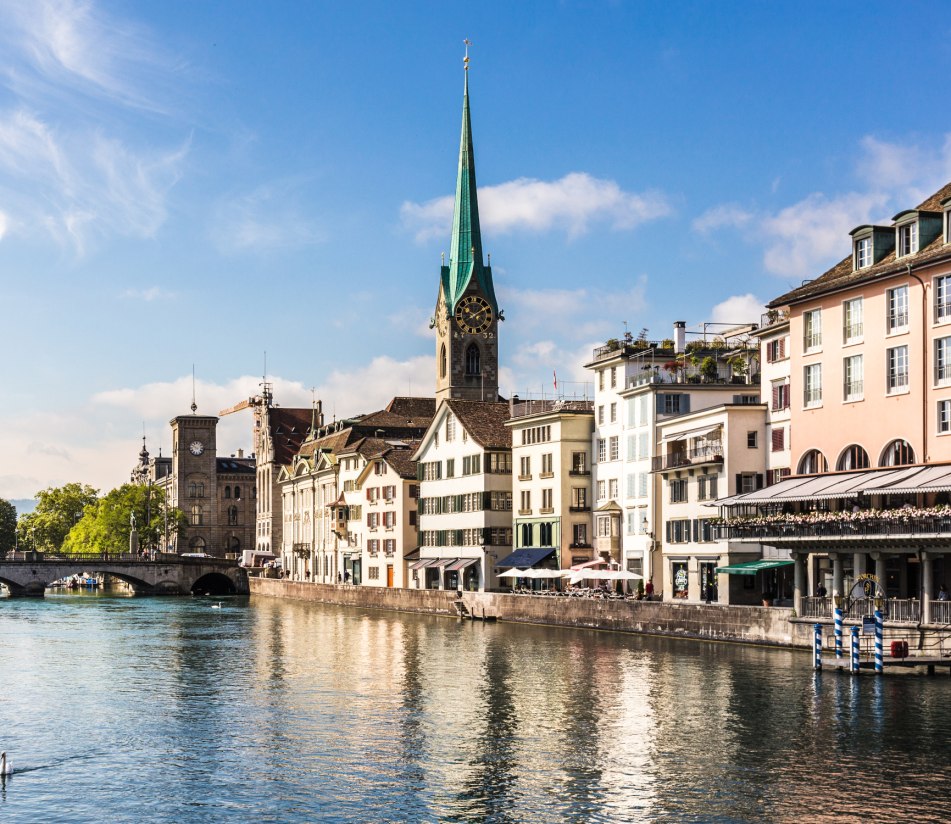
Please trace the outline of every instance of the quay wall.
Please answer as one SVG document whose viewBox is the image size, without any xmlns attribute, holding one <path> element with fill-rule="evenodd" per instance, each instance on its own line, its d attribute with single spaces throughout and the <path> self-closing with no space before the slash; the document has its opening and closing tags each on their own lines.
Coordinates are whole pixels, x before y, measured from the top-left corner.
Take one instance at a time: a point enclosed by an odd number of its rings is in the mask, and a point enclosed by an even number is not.
<svg viewBox="0 0 951 824">
<path fill-rule="evenodd" d="M 790 621 L 792 609 L 777 607 L 736 606 L 637 601 L 626 601 L 466 592 L 461 599 L 467 613 L 474 618 L 711 640 L 751 643 L 777 646 L 810 648 L 812 641 L 812 624 Z M 321 584 L 251 577 L 250 585 L 252 596 L 280 597 L 367 608 L 448 615 L 457 615 L 458 592 L 443 590 L 420 590 Z"/>
</svg>

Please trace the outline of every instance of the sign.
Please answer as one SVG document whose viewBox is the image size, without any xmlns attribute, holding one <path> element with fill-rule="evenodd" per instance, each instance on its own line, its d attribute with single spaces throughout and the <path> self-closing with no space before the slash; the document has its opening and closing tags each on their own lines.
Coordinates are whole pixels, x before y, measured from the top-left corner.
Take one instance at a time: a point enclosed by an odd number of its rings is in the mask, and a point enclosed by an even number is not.
<svg viewBox="0 0 951 824">
<path fill-rule="evenodd" d="M 875 618 L 872 616 L 863 616 L 862 623 L 862 635 L 874 635 L 876 626 Z"/>
</svg>

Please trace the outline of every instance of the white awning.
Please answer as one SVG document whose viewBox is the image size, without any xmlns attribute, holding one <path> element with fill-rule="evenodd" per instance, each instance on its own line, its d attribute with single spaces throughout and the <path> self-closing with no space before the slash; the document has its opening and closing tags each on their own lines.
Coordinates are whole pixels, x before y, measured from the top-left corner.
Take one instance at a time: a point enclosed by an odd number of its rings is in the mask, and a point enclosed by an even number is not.
<svg viewBox="0 0 951 824">
<path fill-rule="evenodd" d="M 682 441 L 691 438 L 700 438 L 722 430 L 722 423 L 714 426 L 701 429 L 678 433 L 670 437 L 665 436 L 664 441 L 668 443 Z"/>
<path fill-rule="evenodd" d="M 865 491 L 870 494 L 915 493 L 921 493 L 951 490 L 951 465 L 933 465 L 929 466 L 908 468 L 889 473 L 889 477 L 878 478 Z"/>
</svg>

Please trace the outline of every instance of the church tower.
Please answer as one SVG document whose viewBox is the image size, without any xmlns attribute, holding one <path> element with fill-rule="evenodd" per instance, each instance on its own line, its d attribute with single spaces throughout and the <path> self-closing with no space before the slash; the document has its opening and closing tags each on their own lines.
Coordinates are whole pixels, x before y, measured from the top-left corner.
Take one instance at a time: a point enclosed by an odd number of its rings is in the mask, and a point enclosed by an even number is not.
<svg viewBox="0 0 951 824">
<path fill-rule="evenodd" d="M 478 208 L 468 89 L 468 54 L 466 54 L 462 127 L 449 265 L 442 265 L 434 325 L 436 329 L 436 400 L 459 399 L 494 402 L 498 400 L 498 324 L 502 319 L 495 295 L 490 267 L 484 264 Z"/>
</svg>

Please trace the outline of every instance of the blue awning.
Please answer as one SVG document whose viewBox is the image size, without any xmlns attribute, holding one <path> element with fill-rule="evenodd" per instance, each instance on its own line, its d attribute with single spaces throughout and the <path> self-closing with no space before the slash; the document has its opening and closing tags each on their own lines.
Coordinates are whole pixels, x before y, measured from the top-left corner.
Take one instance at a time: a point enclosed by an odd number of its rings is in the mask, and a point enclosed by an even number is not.
<svg viewBox="0 0 951 824">
<path fill-rule="evenodd" d="M 500 568 L 529 568 L 535 566 L 536 564 L 554 554 L 555 548 L 519 548 L 495 565 Z"/>
</svg>

